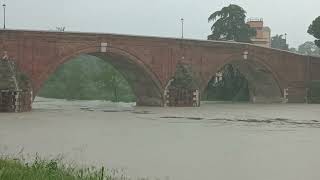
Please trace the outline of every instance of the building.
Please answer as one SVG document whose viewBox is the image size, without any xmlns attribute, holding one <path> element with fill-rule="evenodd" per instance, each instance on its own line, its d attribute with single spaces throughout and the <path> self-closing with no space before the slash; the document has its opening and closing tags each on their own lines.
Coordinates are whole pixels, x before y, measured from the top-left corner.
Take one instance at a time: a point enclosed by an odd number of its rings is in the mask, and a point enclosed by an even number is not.
<svg viewBox="0 0 320 180">
<path fill-rule="evenodd" d="M 252 43 L 258 45 L 266 47 L 271 47 L 271 29 L 268 27 L 264 26 L 264 23 L 262 18 L 250 18 L 249 20 L 248 18 L 247 24 L 251 27 L 256 29 L 256 36 L 251 38 Z"/>
</svg>

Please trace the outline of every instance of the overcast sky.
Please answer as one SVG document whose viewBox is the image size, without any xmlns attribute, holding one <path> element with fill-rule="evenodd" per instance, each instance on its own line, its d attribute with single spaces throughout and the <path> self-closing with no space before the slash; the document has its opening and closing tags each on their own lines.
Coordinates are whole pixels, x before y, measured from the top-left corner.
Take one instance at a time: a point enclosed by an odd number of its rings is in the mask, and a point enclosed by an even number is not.
<svg viewBox="0 0 320 180">
<path fill-rule="evenodd" d="M 44 30 L 53 29 L 58 26 L 66 26 L 67 31 L 103 32 L 110 33 L 117 33 L 160 36 L 175 37 L 179 37 L 181 33 L 180 17 L 185 18 L 185 38 L 205 39 L 210 32 L 210 25 L 207 20 L 208 16 L 215 11 L 232 3 L 242 6 L 247 12 L 247 17 L 260 17 L 264 19 L 265 24 L 271 28 L 273 35 L 287 33 L 289 45 L 295 47 L 308 40 L 314 40 L 306 31 L 308 27 L 315 18 L 320 15 L 320 0 L 6 0 L 7 8 L 7 27 L 17 29 L 40 29 Z M 2 4 L 5 0 L 0 0 Z M 0 20 L 1 25 L 4 22 Z"/>
</svg>

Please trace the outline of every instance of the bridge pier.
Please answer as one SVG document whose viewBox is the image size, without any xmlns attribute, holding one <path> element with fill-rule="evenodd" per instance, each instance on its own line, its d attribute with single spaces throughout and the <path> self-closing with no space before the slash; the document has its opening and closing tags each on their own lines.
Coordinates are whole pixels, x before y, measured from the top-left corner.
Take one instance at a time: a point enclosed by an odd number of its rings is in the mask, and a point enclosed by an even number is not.
<svg viewBox="0 0 320 180">
<path fill-rule="evenodd" d="M 289 103 L 307 103 L 308 99 L 307 94 L 307 87 L 304 85 L 295 85 L 287 88 L 285 94 L 285 98 L 288 104 Z"/>
<path fill-rule="evenodd" d="M 311 81 L 309 86 L 307 90 L 307 99 L 308 103 L 316 104 L 316 103 L 320 104 L 320 81 Z"/>
<path fill-rule="evenodd" d="M 24 112 L 31 111 L 32 99 L 33 98 L 31 88 L 27 85 L 28 83 L 27 82 L 23 82 L 22 74 L 19 73 L 16 68 L 13 62 L 6 59 L 2 59 L 1 61 L 0 59 L 0 112 Z"/>
<path fill-rule="evenodd" d="M 137 97 L 136 104 L 138 106 L 147 106 L 162 107 L 164 104 L 163 100 L 161 98 L 151 97 L 144 96 L 142 97 Z"/>
<path fill-rule="evenodd" d="M 7 90 L 1 90 L 0 93 L 0 112 L 27 112 L 32 110 L 32 105 L 31 107 L 32 101 L 32 93 L 27 91 L 23 91 Z"/>
<path fill-rule="evenodd" d="M 252 96 L 254 97 L 250 97 L 250 102 L 259 104 L 278 103 L 286 103 L 285 99 L 284 98 L 274 97 L 266 97 L 256 96 Z"/>
</svg>

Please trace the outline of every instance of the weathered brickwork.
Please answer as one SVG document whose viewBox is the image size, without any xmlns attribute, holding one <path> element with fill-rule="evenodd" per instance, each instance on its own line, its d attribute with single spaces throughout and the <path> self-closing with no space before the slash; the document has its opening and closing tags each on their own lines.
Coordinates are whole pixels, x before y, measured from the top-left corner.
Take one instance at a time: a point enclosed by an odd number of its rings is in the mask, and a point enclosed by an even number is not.
<svg viewBox="0 0 320 180">
<path fill-rule="evenodd" d="M 277 89 L 279 98 L 284 98 L 285 90 L 289 88 L 287 93 L 294 92 L 288 95 L 290 103 L 290 98 L 295 102 L 304 102 L 307 87 L 310 80 L 320 80 L 320 58 L 304 56 L 288 52 L 246 44 L 228 42 L 206 41 L 165 38 L 108 34 L 55 32 L 10 30 L 0 30 L 0 53 L 7 52 L 8 56 L 15 61 L 20 68 L 31 80 L 34 94 L 35 96 L 43 84 L 52 73 L 62 64 L 74 57 L 81 54 L 89 54 L 99 57 L 108 61 L 121 71 L 128 80 L 137 96 L 137 103 L 140 105 L 164 105 L 164 94 L 167 83 L 171 80 L 175 73 L 177 63 L 180 62 L 190 64 L 197 78 L 200 92 L 205 89 L 211 78 L 225 65 L 228 63 L 238 62 L 234 64 L 247 63 L 242 68 L 247 77 L 258 76 L 262 78 L 251 78 L 252 88 L 250 89 L 253 100 L 259 100 L 263 101 L 272 95 L 265 96 L 263 91 L 253 84 L 263 84 L 264 77 L 268 77 L 269 80 L 265 83 L 266 87 Z M 276 83 L 277 87 L 273 87 Z"/>
</svg>

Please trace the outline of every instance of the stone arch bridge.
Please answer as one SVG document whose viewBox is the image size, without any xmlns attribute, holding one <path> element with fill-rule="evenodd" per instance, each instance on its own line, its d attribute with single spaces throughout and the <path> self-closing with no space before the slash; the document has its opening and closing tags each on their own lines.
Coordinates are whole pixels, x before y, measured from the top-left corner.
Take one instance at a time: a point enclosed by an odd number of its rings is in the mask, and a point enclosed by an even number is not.
<svg viewBox="0 0 320 180">
<path fill-rule="evenodd" d="M 232 64 L 237 67 L 249 82 L 250 97 L 252 102 L 292 102 L 301 103 L 305 102 L 308 88 L 311 81 L 320 80 L 320 58 L 300 55 L 284 51 L 242 43 L 182 39 L 126 35 L 94 33 L 38 31 L 14 30 L 0 30 L 0 50 L 16 63 L 20 70 L 29 77 L 35 96 L 44 83 L 53 72 L 62 64 L 76 56 L 83 54 L 93 55 L 107 61 L 123 74 L 131 86 L 137 98 L 137 105 L 160 106 L 164 105 L 164 92 L 167 85 L 173 77 L 178 63 L 186 64 L 190 66 L 198 83 L 198 89 L 203 92 L 211 78 L 226 64 Z"/>
</svg>

